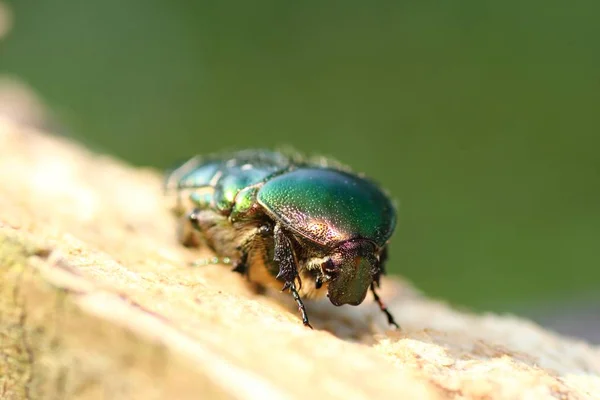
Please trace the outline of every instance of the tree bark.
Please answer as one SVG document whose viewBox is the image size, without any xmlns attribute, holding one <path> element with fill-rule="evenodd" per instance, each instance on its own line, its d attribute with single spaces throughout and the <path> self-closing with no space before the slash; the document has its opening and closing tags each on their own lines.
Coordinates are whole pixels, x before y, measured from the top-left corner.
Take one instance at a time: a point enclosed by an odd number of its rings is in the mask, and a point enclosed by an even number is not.
<svg viewBox="0 0 600 400">
<path fill-rule="evenodd" d="M 242 277 L 219 265 L 192 268 L 188 264 L 206 253 L 185 249 L 176 242 L 175 223 L 161 190 L 161 176 L 156 170 L 133 168 L 106 156 L 94 154 L 77 144 L 0 119 L 0 399 L 221 399 L 295 399 L 304 398 L 335 399 L 600 399 L 600 348 L 551 333 L 524 319 L 494 315 L 476 315 L 453 309 L 444 303 L 426 298 L 401 279 L 385 278 L 381 294 L 402 327 L 401 331 L 388 331 L 384 317 L 370 299 L 358 307 L 334 307 L 326 301 L 306 303 L 315 331 L 303 327 L 292 299 L 278 293 L 256 294 Z"/>
</svg>

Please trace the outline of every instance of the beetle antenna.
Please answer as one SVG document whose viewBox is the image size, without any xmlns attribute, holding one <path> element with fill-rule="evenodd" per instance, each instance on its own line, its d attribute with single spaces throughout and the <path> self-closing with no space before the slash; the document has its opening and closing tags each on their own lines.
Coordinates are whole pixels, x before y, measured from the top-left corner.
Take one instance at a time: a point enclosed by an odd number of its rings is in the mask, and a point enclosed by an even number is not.
<svg viewBox="0 0 600 400">
<path fill-rule="evenodd" d="M 394 318 L 390 312 L 387 307 L 380 298 L 376 292 L 374 283 L 372 283 L 370 288 L 375 300 L 377 303 L 380 309 L 386 316 L 389 324 L 395 326 L 397 330 L 401 327 L 396 323 Z"/>
</svg>

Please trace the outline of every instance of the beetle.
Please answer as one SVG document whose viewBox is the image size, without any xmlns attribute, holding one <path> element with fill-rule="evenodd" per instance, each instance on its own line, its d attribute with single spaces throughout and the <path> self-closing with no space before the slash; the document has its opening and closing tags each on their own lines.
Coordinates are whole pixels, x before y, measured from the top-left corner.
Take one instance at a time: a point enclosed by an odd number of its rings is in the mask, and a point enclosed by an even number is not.
<svg viewBox="0 0 600 400">
<path fill-rule="evenodd" d="M 320 298 L 326 295 L 334 306 L 361 304 L 370 290 L 390 325 L 399 327 L 377 293 L 381 277 L 385 272 L 388 244 L 396 225 L 396 209 L 389 196 L 371 180 L 336 161 L 323 157 L 307 158 L 296 153 L 256 149 L 249 149 L 227 153 L 193 157 L 168 172 L 165 179 L 165 192 L 177 194 L 173 211 L 179 219 L 177 240 L 186 247 L 208 246 L 217 256 L 213 261 L 232 265 L 232 271 L 241 273 L 260 288 L 273 287 L 290 292 L 298 306 L 304 326 L 312 328 L 302 298 Z"/>
</svg>

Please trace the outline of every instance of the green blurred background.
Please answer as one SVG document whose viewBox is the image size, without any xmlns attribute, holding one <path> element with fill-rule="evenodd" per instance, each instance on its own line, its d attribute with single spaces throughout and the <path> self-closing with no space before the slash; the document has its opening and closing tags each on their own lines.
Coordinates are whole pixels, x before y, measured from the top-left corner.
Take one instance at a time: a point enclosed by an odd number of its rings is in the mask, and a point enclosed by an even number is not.
<svg viewBox="0 0 600 400">
<path fill-rule="evenodd" d="M 241 147 L 291 145 L 302 151 L 329 154 L 378 179 L 400 203 L 400 222 L 391 249 L 390 271 L 405 276 L 427 293 L 473 309 L 512 311 L 579 298 L 600 299 L 600 156 L 600 4 L 597 0 L 565 1 L 550 0 L 391 1 L 253 1 L 194 2 L 154 0 L 56 1 L 8 1 L 14 15 L 14 27 L 0 47 L 0 72 L 22 79 L 39 93 L 69 134 L 99 150 L 109 152 L 136 164 L 163 167 L 191 154 Z"/>
</svg>

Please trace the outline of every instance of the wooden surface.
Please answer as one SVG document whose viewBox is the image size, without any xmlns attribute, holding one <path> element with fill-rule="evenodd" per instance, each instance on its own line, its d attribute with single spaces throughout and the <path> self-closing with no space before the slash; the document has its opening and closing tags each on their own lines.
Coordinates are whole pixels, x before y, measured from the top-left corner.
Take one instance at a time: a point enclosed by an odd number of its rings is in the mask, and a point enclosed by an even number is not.
<svg viewBox="0 0 600 400">
<path fill-rule="evenodd" d="M 254 294 L 241 277 L 222 266 L 189 267 L 188 263 L 202 254 L 181 248 L 175 240 L 174 223 L 161 192 L 161 178 L 157 171 L 136 169 L 105 156 L 93 154 L 73 143 L 42 134 L 0 119 L 0 399 L 217 399 L 221 398 L 256 399 L 314 398 L 333 399 L 600 399 L 600 348 L 556 335 L 526 320 L 507 316 L 467 314 L 421 295 L 405 282 L 386 278 L 382 294 L 404 330 L 388 333 L 384 318 L 370 300 L 358 307 L 334 307 L 327 302 L 306 302 L 315 331 L 304 328 L 289 296 Z"/>
</svg>

